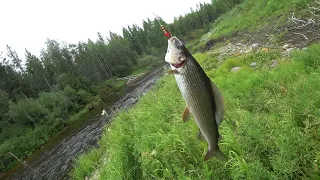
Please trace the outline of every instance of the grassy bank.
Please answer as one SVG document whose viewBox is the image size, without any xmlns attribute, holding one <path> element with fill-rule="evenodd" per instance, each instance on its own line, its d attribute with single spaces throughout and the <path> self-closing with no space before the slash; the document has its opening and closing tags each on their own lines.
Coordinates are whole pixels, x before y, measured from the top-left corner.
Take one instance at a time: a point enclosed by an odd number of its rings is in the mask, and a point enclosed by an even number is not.
<svg viewBox="0 0 320 180">
<path fill-rule="evenodd" d="M 279 1 L 275 0 L 266 1 L 262 0 L 247 0 L 241 4 L 237 6 L 228 13 L 222 16 L 213 24 L 210 38 L 218 38 L 224 36 L 229 36 L 236 31 L 241 31 L 254 32 L 268 28 L 269 29 L 283 27 L 288 23 L 288 18 L 292 15 L 289 13 L 295 12 L 297 16 L 297 14 L 305 14 L 305 10 L 308 4 L 314 0 L 296 0 L 292 1 L 280 0 Z M 274 23 L 270 24 L 271 19 Z"/>
<path fill-rule="evenodd" d="M 275 48 L 267 52 L 258 51 L 231 57 L 218 61 L 218 54 L 215 50 L 194 55 L 207 74 L 220 88 L 225 99 L 226 109 L 225 118 L 220 127 L 220 131 L 223 137 L 220 146 L 230 159 L 226 164 L 222 163 L 214 159 L 204 164 L 203 158 L 207 150 L 207 144 L 196 139 L 197 129 L 195 122 L 183 123 L 181 117 L 185 104 L 179 91 L 173 76 L 166 76 L 159 80 L 153 90 L 139 100 L 137 105 L 128 111 L 122 112 L 106 128 L 98 147 L 80 156 L 76 162 L 70 176 L 74 179 L 82 179 L 87 176 L 96 179 L 241 179 L 320 179 L 320 103 L 319 82 L 320 78 L 319 55 L 320 45 L 312 45 L 305 51 L 298 51 L 293 53 L 292 57 L 283 57 L 281 50 L 276 46 L 282 46 L 285 36 L 292 36 L 292 32 L 282 31 L 285 27 L 292 27 L 292 22 L 288 19 L 293 11 L 300 19 L 310 12 L 306 9 L 308 2 L 312 5 L 314 1 L 308 0 L 282 1 L 257 1 L 247 0 L 219 18 L 213 25 L 213 29 L 198 40 L 189 40 L 187 46 L 193 52 L 199 52 L 210 39 L 216 47 L 232 42 L 246 41 L 250 34 L 254 34 L 257 42 L 274 44 Z M 242 67 L 240 71 L 234 73 L 229 71 L 236 66 Z M 248 37 L 236 36 L 238 32 L 247 33 Z M 263 33 L 274 34 L 273 38 L 269 39 Z M 257 64 L 254 68 L 249 65 L 253 62 Z M 270 67 L 275 61 L 277 67 Z M 283 29 L 275 32 L 274 28 Z"/>
<path fill-rule="evenodd" d="M 225 98 L 226 108 L 226 116 L 220 127 L 220 131 L 224 138 L 220 143 L 223 151 L 229 156 L 230 160 L 225 164 L 213 159 L 207 163 L 203 163 L 203 157 L 207 149 L 207 144 L 196 139 L 197 128 L 194 122 L 183 123 L 181 117 L 185 104 L 179 92 L 173 76 L 166 76 L 157 83 L 154 89 L 141 99 L 135 107 L 125 112 L 120 113 L 106 129 L 99 143 L 100 147 L 80 156 L 71 175 L 73 179 L 82 179 L 86 176 L 93 176 L 100 179 L 112 179 L 116 178 L 129 179 L 173 178 L 192 179 L 244 179 L 319 179 L 320 144 L 320 136 L 320 94 L 318 90 L 320 86 L 319 51 L 320 45 L 313 45 L 306 51 L 295 52 L 292 59 L 282 59 L 279 52 L 257 52 L 238 57 L 229 58 L 218 68 L 214 70 L 216 59 L 208 54 L 195 54 L 196 58 L 204 68 L 207 74 L 220 88 Z M 273 69 L 269 68 L 271 58 L 279 58 L 279 65 Z M 241 66 L 242 70 L 231 74 L 230 69 L 235 66 Z M 254 60 L 259 65 L 254 69 L 248 65 Z"/>
<path fill-rule="evenodd" d="M 281 46 L 285 43 L 302 44 L 314 42 L 319 37 L 314 37 L 314 35 L 307 33 L 310 27 L 296 28 L 299 26 L 291 19 L 294 18 L 305 21 L 305 20 L 310 19 L 316 20 L 315 32 L 319 32 L 318 23 L 319 25 L 318 10 L 316 13 L 312 12 L 312 8 L 319 8 L 319 4 L 312 0 L 300 0 L 288 1 L 282 0 L 278 1 L 250 0 L 244 0 L 241 4 L 234 6 L 234 8 L 219 17 L 211 26 L 211 30 L 207 33 L 200 35 L 200 38 L 191 42 L 186 46 L 193 52 L 197 52 L 210 49 L 213 46 L 219 46 L 225 44 L 242 42 L 253 43 L 268 44 L 268 46 Z M 297 33 L 305 34 L 309 41 L 307 43 L 301 35 L 297 35 Z"/>
</svg>

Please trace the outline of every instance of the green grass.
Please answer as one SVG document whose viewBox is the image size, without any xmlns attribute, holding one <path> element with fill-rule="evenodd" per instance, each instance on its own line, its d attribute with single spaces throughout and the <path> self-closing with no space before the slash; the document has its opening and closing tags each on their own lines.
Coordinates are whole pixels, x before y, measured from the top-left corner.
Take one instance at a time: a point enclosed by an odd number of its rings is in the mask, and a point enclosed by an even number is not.
<svg viewBox="0 0 320 180">
<path fill-rule="evenodd" d="M 78 112 L 70 116 L 68 120 L 65 122 L 69 125 L 75 122 L 80 119 L 92 109 L 98 106 L 101 102 L 102 101 L 100 97 L 99 96 L 95 96 L 93 100 L 81 110 Z M 121 86 L 120 84 L 119 82 L 119 86 Z"/>
<path fill-rule="evenodd" d="M 194 122 L 183 123 L 181 117 L 185 104 L 179 91 L 173 76 L 165 76 L 158 81 L 154 89 L 141 98 L 137 105 L 130 110 L 119 113 L 106 128 L 99 143 L 99 147 L 94 149 L 78 158 L 70 175 L 74 179 L 82 179 L 87 176 L 97 179 L 320 179 L 320 94 L 318 90 L 320 86 L 319 52 L 320 46 L 316 44 L 309 47 L 307 51 L 296 51 L 291 59 L 283 59 L 280 51 L 272 50 L 267 53 L 260 51 L 236 57 L 229 57 L 222 63 L 217 61 L 217 54 L 209 53 L 199 53 L 194 55 L 208 75 L 218 86 L 221 90 L 225 99 L 226 114 L 219 130 L 223 137 L 220 146 L 223 152 L 228 155 L 230 160 L 226 163 L 213 159 L 206 163 L 202 159 L 207 151 L 207 144 L 196 138 L 198 128 Z M 303 13 L 303 9 L 311 0 L 278 1 L 246 0 L 217 20 L 213 25 L 213 29 L 199 40 L 189 40 L 187 44 L 191 52 L 198 52 L 208 40 L 228 36 L 238 31 L 256 32 L 265 28 L 284 27 L 291 12 Z M 283 32 L 275 35 L 271 42 L 280 43 L 286 34 Z M 236 66 L 243 67 L 239 72 L 231 73 L 230 69 Z M 269 68 L 273 60 L 277 60 L 279 65 L 275 68 Z M 250 62 L 258 62 L 257 68 L 250 67 Z M 271 27 L 270 21 L 274 22 Z"/>
<path fill-rule="evenodd" d="M 137 63 L 133 68 L 133 72 L 132 70 L 131 75 L 135 75 L 139 74 L 144 73 L 158 66 L 162 63 L 163 63 L 163 59 L 162 55 L 159 54 L 160 50 L 158 50 L 154 49 L 151 53 L 153 55 L 148 55 L 144 54 L 138 57 L 137 62 Z"/>
<path fill-rule="evenodd" d="M 130 74 L 135 75 L 140 74 L 145 72 L 151 69 L 150 67 L 141 67 L 136 69 Z"/>
<path fill-rule="evenodd" d="M 126 81 L 124 80 L 115 80 L 118 78 L 114 77 L 112 78 L 111 78 L 106 81 L 101 85 L 104 86 L 110 86 L 112 89 L 112 91 L 116 91 L 120 89 L 125 85 Z"/>
<path fill-rule="evenodd" d="M 98 163 L 101 156 L 102 156 L 102 152 L 101 150 L 93 149 L 87 154 L 83 154 L 78 158 L 82 159 L 82 161 L 77 163 L 75 167 L 72 176 L 73 174 L 73 179 L 83 179 L 84 177 L 95 169 L 97 164 Z"/>
<path fill-rule="evenodd" d="M 82 179 L 86 176 L 94 176 L 99 179 L 320 179 L 320 90 L 320 74 L 318 53 L 320 49 L 320 45 L 313 45 L 305 52 L 295 52 L 292 59 L 281 59 L 278 52 L 263 53 L 258 51 L 244 56 L 228 58 L 218 69 L 211 68 L 217 66 L 216 59 L 206 54 L 198 54 L 194 56 L 200 63 L 208 75 L 220 88 L 225 99 L 226 111 L 225 118 L 219 129 L 224 139 L 219 143 L 223 151 L 230 159 L 226 164 L 214 159 L 204 163 L 203 158 L 207 148 L 207 144 L 196 139 L 197 129 L 195 122 L 183 123 L 181 117 L 185 104 L 179 91 L 173 76 L 165 76 L 158 81 L 153 89 L 146 96 L 142 97 L 136 106 L 129 110 L 119 113 L 106 128 L 99 143 L 99 147 L 79 157 L 71 174 L 72 179 Z M 273 69 L 269 68 L 269 62 L 274 58 L 278 59 L 279 66 Z M 239 71 L 231 74 L 230 69 L 235 65 L 244 67 Z M 253 69 L 247 65 L 254 60 L 258 63 L 258 67 Z"/>
<path fill-rule="evenodd" d="M 71 116 L 67 121 L 67 124 L 71 124 L 73 123 L 82 117 L 82 116 L 90 111 L 88 107 L 83 108 L 81 111 L 80 111 Z"/>
<path fill-rule="evenodd" d="M 209 38 L 213 39 L 218 38 L 224 36 L 230 36 L 234 32 L 246 30 L 251 31 L 255 31 L 262 30 L 267 28 L 271 28 L 283 27 L 290 16 L 290 13 L 298 11 L 298 12 L 302 12 L 301 9 L 306 8 L 308 3 L 314 0 L 271 0 L 267 1 L 263 0 L 245 0 L 244 2 L 237 6 L 229 12 L 221 16 L 213 25 L 210 34 Z M 269 24 L 271 20 L 273 23 Z"/>
</svg>

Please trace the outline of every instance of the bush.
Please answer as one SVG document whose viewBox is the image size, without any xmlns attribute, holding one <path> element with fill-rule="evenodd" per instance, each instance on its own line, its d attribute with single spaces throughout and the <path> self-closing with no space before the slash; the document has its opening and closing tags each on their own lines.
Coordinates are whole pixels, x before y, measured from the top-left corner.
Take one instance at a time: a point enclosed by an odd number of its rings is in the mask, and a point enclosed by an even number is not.
<svg viewBox="0 0 320 180">
<path fill-rule="evenodd" d="M 7 128 L 2 131 L 0 138 L 0 142 L 3 142 L 0 146 L 0 158 L 1 162 L 0 167 L 0 171 L 12 168 L 16 163 L 16 159 L 12 158 L 7 152 L 11 152 L 21 159 L 22 159 L 31 154 L 36 149 L 43 144 L 48 141 L 50 137 L 58 132 L 66 125 L 66 121 L 72 113 L 80 109 L 78 103 L 83 106 L 91 100 L 93 99 L 92 95 L 84 90 L 77 91 L 67 86 L 66 91 L 46 92 L 41 93 L 37 99 L 31 98 L 27 98 L 20 100 L 15 103 L 11 102 L 9 108 L 9 116 L 15 124 L 9 124 Z M 74 102 L 70 100 L 67 94 L 70 94 L 70 97 L 73 98 Z"/>
<path fill-rule="evenodd" d="M 15 123 L 34 127 L 36 123 L 42 123 L 45 119 L 49 112 L 37 99 L 30 98 L 26 98 L 21 100 L 20 100 L 15 103 L 11 103 L 9 109 L 9 115 L 10 117 Z"/>
<path fill-rule="evenodd" d="M 4 119 L 9 109 L 9 97 L 8 93 L 0 89 L 0 122 Z"/>
<path fill-rule="evenodd" d="M 115 74 L 117 77 L 123 77 L 129 75 L 132 69 L 127 67 L 128 66 L 124 65 L 118 64 L 120 65 L 116 65 L 114 68 Z"/>
<path fill-rule="evenodd" d="M 77 111 L 81 109 L 93 99 L 93 95 L 90 93 L 82 89 L 78 90 L 78 91 L 69 86 L 67 86 L 64 90 L 63 92 L 65 96 L 69 98 L 73 103 L 74 109 L 74 111 Z"/>
<path fill-rule="evenodd" d="M 297 51 L 293 53 L 293 59 L 300 61 L 304 63 L 306 72 L 310 72 L 312 70 L 316 69 L 320 67 L 320 53 L 319 55 L 320 44 L 312 44 L 314 45 L 309 46 L 307 50 L 305 51 Z"/>
<path fill-rule="evenodd" d="M 67 74 L 63 74 L 57 77 L 57 84 L 60 90 L 61 90 L 67 87 L 68 86 L 72 87 L 72 88 L 77 90 L 82 89 L 86 89 L 84 90 L 89 91 L 91 86 L 92 82 L 90 82 L 87 78 L 73 75 Z"/>
<path fill-rule="evenodd" d="M 0 165 L 0 172 L 11 168 L 17 163 L 15 158 L 14 158 L 10 155 L 7 153 L 11 152 L 21 160 L 28 156 L 35 150 L 43 144 L 49 140 L 50 136 L 51 136 L 56 133 L 58 128 L 54 125 L 53 126 L 41 125 L 36 125 L 33 129 L 29 129 L 26 133 L 20 136 L 16 137 L 14 137 L 3 142 L 0 146 L 0 159 L 2 163 Z"/>
<path fill-rule="evenodd" d="M 46 108 L 53 116 L 52 115 L 53 118 L 58 117 L 65 119 L 67 118 L 69 114 L 75 110 L 75 105 L 70 100 L 62 91 L 57 91 L 59 92 L 47 92 L 41 93 L 38 99 L 38 100 L 42 106 Z"/>
<path fill-rule="evenodd" d="M 142 67 L 145 66 L 154 66 L 158 65 L 161 61 L 160 58 L 156 57 L 152 55 L 145 55 L 141 57 L 138 60 L 138 65 Z"/>
<path fill-rule="evenodd" d="M 0 133 L 2 132 L 3 128 L 7 125 L 8 121 L 7 119 L 7 115 L 9 108 L 9 97 L 8 93 L 7 93 L 4 91 L 0 90 Z M 1 139 L 0 137 L 0 141 L 1 143 Z"/>
</svg>

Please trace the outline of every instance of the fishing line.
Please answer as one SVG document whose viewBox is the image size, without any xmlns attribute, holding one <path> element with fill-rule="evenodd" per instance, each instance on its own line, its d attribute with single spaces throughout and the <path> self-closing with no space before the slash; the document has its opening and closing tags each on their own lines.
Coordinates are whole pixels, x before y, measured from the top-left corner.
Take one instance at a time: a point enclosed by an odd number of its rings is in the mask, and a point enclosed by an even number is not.
<svg viewBox="0 0 320 180">
<path fill-rule="evenodd" d="M 160 24 L 161 30 L 162 30 L 164 34 L 168 39 L 172 37 L 172 34 L 167 30 L 165 26 L 161 24 L 160 19 L 161 19 L 160 16 L 159 16 L 154 13 L 153 13 L 155 17 L 155 18 L 158 22 Z"/>
</svg>

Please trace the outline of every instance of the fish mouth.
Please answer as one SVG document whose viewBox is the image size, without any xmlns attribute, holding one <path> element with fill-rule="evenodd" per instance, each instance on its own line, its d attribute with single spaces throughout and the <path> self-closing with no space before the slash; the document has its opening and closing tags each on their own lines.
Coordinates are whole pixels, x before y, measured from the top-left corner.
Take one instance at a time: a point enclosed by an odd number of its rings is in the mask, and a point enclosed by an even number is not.
<svg viewBox="0 0 320 180">
<path fill-rule="evenodd" d="M 169 41 L 172 42 L 177 39 L 175 36 L 173 36 L 169 38 Z"/>
<path fill-rule="evenodd" d="M 182 63 L 174 63 L 176 64 L 171 63 L 172 66 L 176 68 L 179 68 L 183 66 L 185 61 L 180 62 Z"/>
<path fill-rule="evenodd" d="M 169 40 L 173 45 L 174 47 L 178 49 L 182 49 L 183 45 L 183 44 L 179 39 L 174 36 L 169 39 Z"/>
<path fill-rule="evenodd" d="M 172 50 L 172 55 L 174 60 L 171 60 L 171 65 L 176 68 L 179 68 L 183 66 L 187 58 L 186 59 L 186 54 L 183 52 L 185 52 L 185 48 L 183 44 L 179 39 L 174 36 L 173 36 L 169 39 L 170 45 L 168 46 L 171 46 Z"/>
</svg>

